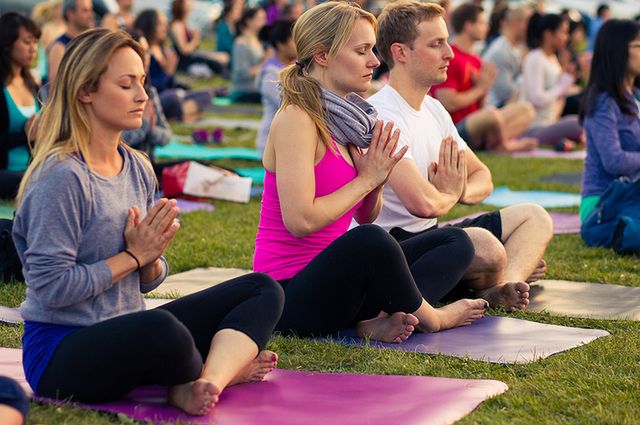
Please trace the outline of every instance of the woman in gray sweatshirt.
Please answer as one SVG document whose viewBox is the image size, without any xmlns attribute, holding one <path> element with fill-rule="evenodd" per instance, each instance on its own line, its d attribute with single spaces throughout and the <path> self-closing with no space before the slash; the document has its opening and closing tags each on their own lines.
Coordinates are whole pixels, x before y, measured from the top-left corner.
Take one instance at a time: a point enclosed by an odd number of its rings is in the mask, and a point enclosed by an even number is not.
<svg viewBox="0 0 640 425">
<path fill-rule="evenodd" d="M 70 43 L 64 55 L 52 93 L 40 119 L 34 156 L 20 187 L 13 235 L 27 285 L 27 296 L 20 309 L 25 321 L 23 352 L 25 374 L 34 391 L 40 396 L 92 403 L 114 401 L 141 385 L 167 385 L 169 403 L 191 414 L 207 414 L 226 386 L 263 378 L 276 364 L 277 356 L 264 348 L 282 311 L 283 295 L 279 285 L 266 275 L 250 274 L 145 312 L 142 294 L 155 288 L 165 279 L 169 268 L 162 254 L 178 230 L 176 201 L 163 199 L 154 204 L 155 179 L 147 158 L 122 143 L 121 131 L 140 126 L 147 97 L 143 86 L 145 77 L 140 46 L 124 33 L 98 29 L 85 32 Z"/>
</svg>

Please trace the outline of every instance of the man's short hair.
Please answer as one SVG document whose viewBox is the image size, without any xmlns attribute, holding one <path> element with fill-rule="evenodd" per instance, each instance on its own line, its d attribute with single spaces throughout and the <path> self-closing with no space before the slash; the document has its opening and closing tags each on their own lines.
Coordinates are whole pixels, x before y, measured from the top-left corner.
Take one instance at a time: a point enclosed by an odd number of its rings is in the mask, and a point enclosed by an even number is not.
<svg viewBox="0 0 640 425">
<path fill-rule="evenodd" d="M 417 26 L 424 21 L 429 21 L 436 18 L 444 16 L 444 9 L 440 6 L 434 3 L 423 3 L 412 0 L 400 0 L 386 6 L 378 17 L 377 43 L 376 44 L 378 52 L 382 60 L 391 68 L 394 66 L 393 56 L 391 52 L 391 45 L 395 43 L 402 43 L 413 47 L 413 43 L 418 35 Z"/>
<path fill-rule="evenodd" d="M 67 16 L 67 12 L 71 10 L 75 11 L 76 7 L 77 0 L 63 0 L 62 7 L 62 15 L 64 20 L 66 21 L 68 20 Z"/>
<path fill-rule="evenodd" d="M 604 3 L 603 3 L 599 5 L 596 12 L 597 16 L 598 17 L 602 17 L 604 13 L 610 9 L 608 4 Z"/>
<path fill-rule="evenodd" d="M 452 27 L 456 34 L 462 33 L 464 26 L 467 22 L 475 23 L 477 20 L 479 15 L 485 11 L 481 6 L 475 4 L 469 3 L 464 3 L 455 9 L 450 16 L 450 22 Z"/>
</svg>

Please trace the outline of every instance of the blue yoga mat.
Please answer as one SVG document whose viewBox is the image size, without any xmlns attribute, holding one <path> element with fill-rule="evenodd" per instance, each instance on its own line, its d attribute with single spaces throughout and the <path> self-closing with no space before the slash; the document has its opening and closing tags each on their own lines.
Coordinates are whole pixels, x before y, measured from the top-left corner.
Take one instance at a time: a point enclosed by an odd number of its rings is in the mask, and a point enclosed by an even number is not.
<svg viewBox="0 0 640 425">
<path fill-rule="evenodd" d="M 233 170 L 241 176 L 248 177 L 252 178 L 252 184 L 263 184 L 264 180 L 265 173 L 264 168 L 260 167 L 261 168 L 240 168 Z"/>
<path fill-rule="evenodd" d="M 491 195 L 482 202 L 484 204 L 493 205 L 499 207 L 505 207 L 522 203 L 534 203 L 542 206 L 546 208 L 579 206 L 582 197 L 578 194 L 572 193 L 555 192 L 538 190 L 528 191 L 512 191 L 506 187 L 500 187 L 495 189 Z"/>
<path fill-rule="evenodd" d="M 255 149 L 231 147 L 224 148 L 218 147 L 210 147 L 202 145 L 192 144 L 187 144 L 174 141 L 165 146 L 160 146 L 155 148 L 155 157 L 159 159 L 181 159 L 204 160 L 211 160 L 231 158 L 242 159 L 246 159 L 259 161 L 262 159 L 260 151 Z"/>
<path fill-rule="evenodd" d="M 14 207 L 10 205 L 0 205 L 0 218 L 3 219 L 13 219 L 14 209 Z"/>
</svg>

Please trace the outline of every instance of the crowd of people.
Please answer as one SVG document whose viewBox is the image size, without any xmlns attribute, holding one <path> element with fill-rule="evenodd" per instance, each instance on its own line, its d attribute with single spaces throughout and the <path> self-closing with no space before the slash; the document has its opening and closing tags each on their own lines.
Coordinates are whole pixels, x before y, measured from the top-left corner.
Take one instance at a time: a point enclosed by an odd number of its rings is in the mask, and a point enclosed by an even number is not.
<svg viewBox="0 0 640 425">
<path fill-rule="evenodd" d="M 586 243 L 607 246 L 626 243 L 640 227 L 633 219 L 602 221 L 602 208 L 611 208 L 629 188 L 620 184 L 640 177 L 640 25 L 632 20 L 609 19 L 603 7 L 592 23 L 570 11 L 556 15 L 526 6 L 512 7 L 499 0 L 489 16 L 477 2 L 452 5 L 402 0 L 387 4 L 376 16 L 360 4 L 330 1 L 314 5 L 276 1 L 250 8 L 241 0 L 228 0 L 215 26 L 216 49 L 205 50 L 201 30 L 189 27 L 190 0 L 173 0 L 170 17 L 153 8 L 133 14 L 133 0 L 118 0 L 119 11 L 97 20 L 90 0 L 51 0 L 34 11 L 34 20 L 12 11 L 0 16 L 0 198 L 17 200 L 13 236 L 28 289 L 21 311 L 26 323 L 23 341 L 25 375 L 37 395 L 92 403 L 116 400 L 138 385 L 167 385 L 170 403 L 192 415 L 207 414 L 227 386 L 261 379 L 277 365 L 277 354 L 264 349 L 273 331 L 304 337 L 331 334 L 353 325 L 360 337 L 400 344 L 414 332 L 435 332 L 472 323 L 482 317 L 488 307 L 521 310 L 529 304 L 529 284 L 545 275 L 544 252 L 554 233 L 548 212 L 534 204 L 510 206 L 448 227 L 437 222 L 457 204 L 480 204 L 494 189 L 490 170 L 474 152 L 480 150 L 508 153 L 549 145 L 561 151 L 587 145 L 580 211 Z M 264 114 L 257 140 L 266 174 L 254 255 L 253 273 L 145 312 L 141 296 L 160 285 L 169 272 L 163 252 L 180 228 L 174 200 L 153 201 L 157 185 L 153 164 L 153 147 L 168 143 L 172 136 L 169 120 L 192 121 L 211 103 L 215 88 L 191 90 L 176 79 L 177 72 L 229 77 L 232 102 L 262 102 Z"/>
</svg>

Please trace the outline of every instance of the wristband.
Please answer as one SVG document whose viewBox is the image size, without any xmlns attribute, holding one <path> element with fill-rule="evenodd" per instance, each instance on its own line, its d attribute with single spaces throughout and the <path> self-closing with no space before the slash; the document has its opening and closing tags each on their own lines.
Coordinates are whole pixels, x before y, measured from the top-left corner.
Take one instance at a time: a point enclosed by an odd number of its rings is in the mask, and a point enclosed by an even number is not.
<svg viewBox="0 0 640 425">
<path fill-rule="evenodd" d="M 126 248 L 123 252 L 127 254 L 134 259 L 137 265 L 136 271 L 140 271 L 141 267 L 140 261 L 138 259 L 132 252 L 127 249 Z"/>
</svg>

